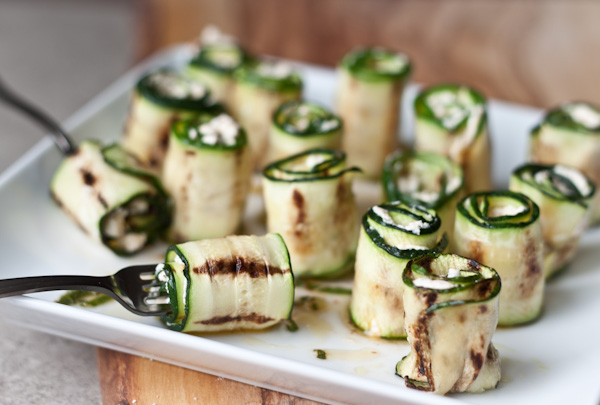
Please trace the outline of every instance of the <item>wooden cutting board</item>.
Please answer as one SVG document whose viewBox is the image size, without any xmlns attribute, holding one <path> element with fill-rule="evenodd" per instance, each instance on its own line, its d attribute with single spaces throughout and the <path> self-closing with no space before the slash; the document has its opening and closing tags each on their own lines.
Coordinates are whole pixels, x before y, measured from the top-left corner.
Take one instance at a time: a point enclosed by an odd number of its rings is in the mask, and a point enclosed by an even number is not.
<svg viewBox="0 0 600 405">
<path fill-rule="evenodd" d="M 280 404 L 315 405 L 320 403 L 309 400 L 246 384 L 175 366 L 160 362 L 102 348 L 97 348 L 98 366 L 103 403 L 107 405 L 128 405 L 133 404 L 146 405 L 225 404 Z"/>
</svg>

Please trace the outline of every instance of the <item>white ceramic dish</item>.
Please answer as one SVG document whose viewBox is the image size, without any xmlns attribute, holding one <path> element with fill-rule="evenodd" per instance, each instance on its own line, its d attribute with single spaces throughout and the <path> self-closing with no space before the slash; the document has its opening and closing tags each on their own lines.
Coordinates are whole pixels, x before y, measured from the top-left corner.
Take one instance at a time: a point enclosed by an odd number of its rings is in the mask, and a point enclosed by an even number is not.
<svg viewBox="0 0 600 405">
<path fill-rule="evenodd" d="M 70 307 L 53 303 L 60 293 L 48 293 L 0 300 L 0 310 L 6 318 L 20 325 L 88 343 L 147 357 L 276 390 L 326 402 L 357 403 L 447 404 L 454 403 L 493 404 L 557 404 L 569 401 L 579 404 L 597 404 L 600 397 L 600 347 L 598 340 L 600 329 L 597 313 L 600 308 L 600 228 L 584 235 L 577 259 L 566 274 L 550 284 L 547 289 L 544 315 L 537 323 L 519 328 L 498 329 L 493 340 L 501 355 L 503 377 L 498 389 L 478 395 L 463 394 L 440 397 L 406 388 L 402 379 L 394 375 L 395 365 L 410 349 L 406 342 L 368 339 L 348 324 L 347 308 L 348 296 L 315 294 L 328 301 L 324 311 L 295 310 L 294 317 L 301 329 L 293 334 L 282 326 L 266 332 L 224 335 L 194 336 L 166 330 L 157 319 L 136 317 L 113 303 L 92 310 Z M 47 137 L 34 147 L 0 177 L 0 245 L 3 259 L 0 278 L 53 274 L 81 274 L 104 275 L 130 264 L 159 262 L 166 246 L 159 244 L 146 253 L 131 259 L 122 259 L 90 241 L 50 200 L 47 186 L 61 156 Z M 150 68 L 180 63 L 190 56 L 190 47 L 180 46 L 156 55 L 124 76 L 75 114 L 65 125 L 75 139 L 94 138 L 107 142 L 118 139 L 127 108 L 130 91 L 139 75 Z M 501 102 L 490 101 L 490 122 L 494 146 L 494 173 L 497 186 L 504 186 L 512 169 L 524 160 L 528 131 L 541 117 L 541 111 Z M 335 90 L 334 70 L 299 64 L 305 79 L 307 98 L 331 106 Z M 262 233 L 260 196 L 253 196 L 246 217 L 246 230 Z M 359 184 L 356 191 L 363 208 L 377 201 L 378 186 Z M 404 106 L 405 117 L 410 117 L 410 105 L 417 88 L 409 87 Z M 328 360 L 317 359 L 313 349 L 322 349 L 328 353 Z M 411 120 L 407 119 L 403 126 L 402 134 L 410 134 Z"/>
</svg>

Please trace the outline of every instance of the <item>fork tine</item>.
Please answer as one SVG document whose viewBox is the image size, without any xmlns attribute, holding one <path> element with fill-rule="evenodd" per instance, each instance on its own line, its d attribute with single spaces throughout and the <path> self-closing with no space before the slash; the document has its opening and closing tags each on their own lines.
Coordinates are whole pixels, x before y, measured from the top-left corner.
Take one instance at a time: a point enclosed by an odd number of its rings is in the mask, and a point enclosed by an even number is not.
<svg viewBox="0 0 600 405">
<path fill-rule="evenodd" d="M 144 303 L 150 306 L 153 305 L 163 305 L 171 303 L 168 296 L 159 296 L 157 297 L 147 297 L 144 299 Z"/>
<path fill-rule="evenodd" d="M 144 272 L 139 274 L 140 279 L 144 281 L 151 280 L 155 280 L 156 276 L 154 272 Z"/>
</svg>

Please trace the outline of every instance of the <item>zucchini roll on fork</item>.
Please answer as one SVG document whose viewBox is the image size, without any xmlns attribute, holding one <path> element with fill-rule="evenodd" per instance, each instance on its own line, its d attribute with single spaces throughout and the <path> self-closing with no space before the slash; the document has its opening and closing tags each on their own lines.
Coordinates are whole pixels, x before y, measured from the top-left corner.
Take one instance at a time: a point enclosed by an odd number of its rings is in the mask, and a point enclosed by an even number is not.
<svg viewBox="0 0 600 405">
<path fill-rule="evenodd" d="M 209 92 L 203 84 L 191 80 L 176 72 L 172 71 L 161 70 L 145 75 L 137 84 L 132 99 L 129 114 L 125 126 L 122 143 L 124 148 L 136 157 L 143 164 L 159 174 L 168 145 L 170 129 L 173 122 L 179 118 L 189 117 L 208 108 Z"/>
<path fill-rule="evenodd" d="M 403 272 L 405 320 L 411 352 L 397 364 L 396 374 L 404 378 L 406 386 L 443 395 L 452 392 L 479 392 L 496 387 L 501 377 L 500 358 L 491 341 L 498 319 L 499 294 L 501 289 L 500 278 L 495 270 L 480 264 L 473 260 L 454 255 L 423 256 L 410 262 Z"/>
<path fill-rule="evenodd" d="M 375 178 L 379 177 L 386 156 L 398 146 L 399 116 L 403 89 L 410 76 L 411 68 L 410 61 L 406 55 L 379 48 L 369 48 L 367 49 L 356 49 L 348 53 L 341 62 L 339 70 L 340 80 L 338 99 L 339 113 L 344 122 L 343 148 L 347 153 L 350 164 L 354 164 L 360 167 L 368 177 Z"/>
<path fill-rule="evenodd" d="M 395 153 L 387 158 L 384 166 L 382 180 L 386 201 L 401 201 L 408 204 L 418 205 L 435 210 L 441 221 L 440 235 L 446 233 L 451 237 L 454 224 L 456 205 L 461 197 L 463 191 L 464 177 L 462 168 L 447 158 L 434 153 L 409 151 Z"/>
<path fill-rule="evenodd" d="M 595 186 L 589 179 L 576 169 L 558 165 L 551 166 L 532 164 L 525 164 L 516 169 L 513 173 L 510 180 L 510 189 L 525 194 L 535 202 L 540 208 L 540 219 L 544 242 L 544 263 L 545 273 L 547 278 L 566 266 L 572 259 L 576 251 L 579 239 L 587 224 L 590 206 L 595 194 Z"/>
<path fill-rule="evenodd" d="M 248 63 L 234 73 L 235 83 L 233 98 L 231 109 L 234 116 L 247 132 L 250 146 L 255 167 L 262 167 L 266 160 L 269 147 L 269 133 L 273 115 L 279 106 L 285 102 L 301 99 L 302 81 L 300 77 L 290 65 L 284 62 L 267 59 L 260 59 Z"/>
<path fill-rule="evenodd" d="M 204 113 L 194 118 L 177 121 L 172 127 L 170 145 L 165 161 L 162 179 L 166 189 L 174 200 L 174 211 L 172 225 L 168 232 L 169 238 L 177 242 L 219 237 L 235 233 L 240 225 L 251 176 L 250 159 L 245 133 L 230 116 L 224 114 L 216 115 Z"/>
<path fill-rule="evenodd" d="M 491 188 L 490 167 L 490 143 L 487 124 L 486 102 L 483 96 L 474 90 L 464 86 L 451 84 L 435 86 L 421 92 L 414 102 L 416 120 L 415 125 L 415 149 L 419 151 L 425 151 L 437 153 L 448 157 L 462 167 L 465 177 L 465 188 L 467 192 L 483 191 Z"/>
<path fill-rule="evenodd" d="M 344 272 L 350 268 L 353 262 L 358 234 L 358 220 L 355 201 L 351 186 L 354 175 L 360 169 L 354 168 L 346 168 L 344 152 L 326 149 L 313 149 L 270 164 L 263 171 L 263 193 L 266 207 L 268 232 L 281 233 L 290 251 L 295 276 L 320 277 L 332 277 Z"/>
<path fill-rule="evenodd" d="M 496 270 L 502 279 L 503 288 L 500 297 L 499 325 L 506 326 L 522 324 L 535 320 L 540 314 L 542 309 L 544 285 L 543 253 L 543 240 L 539 217 L 539 208 L 531 199 L 522 194 L 511 191 L 495 191 L 470 194 L 458 203 L 454 231 L 453 246 L 456 253 L 492 267 Z"/>
<path fill-rule="evenodd" d="M 438 242 L 440 220 L 434 211 L 423 207 L 398 203 L 373 206 L 363 217 L 356 256 L 354 284 L 350 306 L 350 313 L 352 321 L 369 335 L 387 338 L 399 338 L 406 337 L 403 298 L 404 285 L 402 279 L 402 273 L 408 261 L 426 254 L 443 251 L 448 243 L 445 236 Z"/>
<path fill-rule="evenodd" d="M 166 254 L 165 263 L 157 266 L 157 278 L 165 283 L 165 288 L 173 312 L 161 318 L 170 329 L 185 332 L 213 332 L 243 329 L 264 329 L 290 317 L 294 299 L 294 281 L 290 265 L 290 261 L 286 246 L 280 235 L 268 234 L 262 237 L 254 236 L 229 236 L 225 238 L 190 242 L 169 247 Z"/>
<path fill-rule="evenodd" d="M 315 148 L 326 148 L 337 149 L 341 148 L 342 130 L 342 123 L 340 118 L 325 108 L 317 104 L 301 101 L 291 101 L 280 106 L 274 114 L 270 131 L 269 148 L 269 161 L 274 161 Z"/>
<path fill-rule="evenodd" d="M 103 244 L 118 255 L 131 255 L 141 250 L 159 236 L 170 223 L 170 206 L 166 195 L 155 177 L 141 170 L 137 161 L 117 145 L 103 147 L 94 141 L 83 141 L 75 153 L 66 157 L 55 173 L 50 185 L 51 194 L 60 207 L 73 218 L 86 233 Z"/>
<path fill-rule="evenodd" d="M 537 163 L 549 165 L 556 164 L 566 165 L 577 169 L 590 178 L 596 187 L 600 187 L 600 107 L 582 102 L 574 102 L 565 104 L 548 112 L 542 123 L 532 130 L 530 138 L 530 161 Z M 591 205 L 590 224 L 596 224 L 600 222 L 600 193 L 597 193 Z"/>
</svg>

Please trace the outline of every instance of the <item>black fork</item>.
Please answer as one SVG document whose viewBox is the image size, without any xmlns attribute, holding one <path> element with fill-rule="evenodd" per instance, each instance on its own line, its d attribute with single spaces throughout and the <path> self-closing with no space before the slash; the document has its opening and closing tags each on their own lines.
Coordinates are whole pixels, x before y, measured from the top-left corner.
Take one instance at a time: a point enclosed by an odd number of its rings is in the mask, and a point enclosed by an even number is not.
<svg viewBox="0 0 600 405">
<path fill-rule="evenodd" d="M 155 271 L 157 265 L 148 265 L 130 266 L 119 271 L 113 275 L 101 277 L 72 275 L 66 276 L 48 276 L 17 278 L 0 280 L 0 298 L 8 297 L 23 294 L 47 291 L 62 290 L 94 291 L 105 294 L 113 298 L 129 311 L 142 316 L 158 316 L 168 314 L 171 310 L 168 297 L 160 294 L 161 285 L 167 280 L 161 280 L 161 271 L 157 277 Z"/>
</svg>

